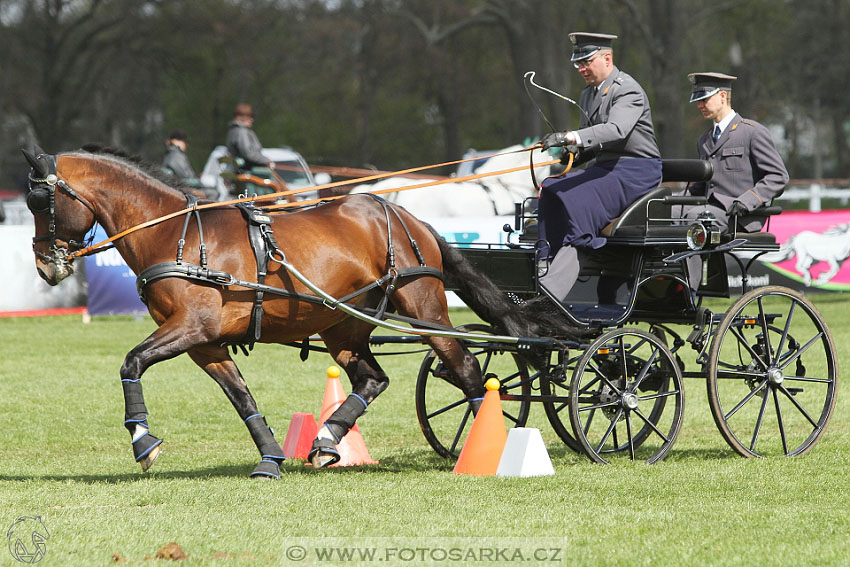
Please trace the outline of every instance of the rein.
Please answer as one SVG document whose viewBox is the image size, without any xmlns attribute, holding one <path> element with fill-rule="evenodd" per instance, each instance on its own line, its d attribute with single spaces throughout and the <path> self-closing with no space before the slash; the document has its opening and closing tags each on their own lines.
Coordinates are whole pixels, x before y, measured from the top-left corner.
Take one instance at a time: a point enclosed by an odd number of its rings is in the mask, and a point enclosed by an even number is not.
<svg viewBox="0 0 850 567">
<path fill-rule="evenodd" d="M 299 189 L 277 192 L 260 196 L 246 197 L 225 201 L 200 204 L 194 203 L 186 208 L 139 224 L 116 234 L 100 242 L 72 252 L 67 255 L 69 260 L 98 253 L 111 247 L 115 241 L 137 231 L 172 219 L 190 212 L 223 207 L 243 203 L 252 203 L 274 200 L 304 192 L 349 185 L 443 167 L 527 151 L 532 151 L 540 147 L 539 143 L 522 149 L 498 153 L 482 157 L 470 158 L 368 176 Z M 377 195 L 464 181 L 466 181 L 524 170 L 526 165 L 498 171 L 471 175 L 458 178 L 446 178 L 436 181 L 398 188 L 375 191 L 369 194 Z M 300 207 L 341 198 L 347 195 L 339 195 L 331 197 L 269 205 L 264 208 L 271 210 Z M 559 163 L 559 159 L 535 164 L 539 167 Z M 70 192 L 70 187 L 65 186 Z"/>
</svg>

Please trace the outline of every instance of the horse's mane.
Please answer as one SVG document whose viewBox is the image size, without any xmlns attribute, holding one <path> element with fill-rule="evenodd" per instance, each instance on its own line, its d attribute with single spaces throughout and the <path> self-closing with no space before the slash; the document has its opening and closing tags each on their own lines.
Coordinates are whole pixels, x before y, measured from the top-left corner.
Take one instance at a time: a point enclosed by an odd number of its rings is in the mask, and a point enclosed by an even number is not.
<svg viewBox="0 0 850 567">
<path fill-rule="evenodd" d="M 98 144 L 90 143 L 82 146 L 81 151 L 87 153 L 114 157 L 124 162 L 128 165 L 140 170 L 145 174 L 168 186 L 177 190 L 185 194 L 193 194 L 198 196 L 198 192 L 193 188 L 185 184 L 178 178 L 167 173 L 157 166 L 149 163 L 139 156 L 128 153 L 121 149 L 109 146 L 103 146 Z"/>
</svg>

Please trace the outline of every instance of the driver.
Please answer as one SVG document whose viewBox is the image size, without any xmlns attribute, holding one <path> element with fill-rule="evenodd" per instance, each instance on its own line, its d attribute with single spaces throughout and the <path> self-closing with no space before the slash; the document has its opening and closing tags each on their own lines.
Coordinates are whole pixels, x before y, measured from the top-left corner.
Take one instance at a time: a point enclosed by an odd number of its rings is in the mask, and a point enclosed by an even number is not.
<svg viewBox="0 0 850 567">
<path fill-rule="evenodd" d="M 637 81 L 614 66 L 612 44 L 617 35 L 578 32 L 569 34 L 573 47 L 571 61 L 587 84 L 578 99 L 582 115 L 579 130 L 547 134 L 542 140 L 543 150 L 564 145 L 570 152 L 578 152 L 577 163 L 595 160 L 588 167 L 544 180 L 540 193 L 539 214 L 540 256 L 544 274 L 540 279 L 541 286 L 556 300 L 563 301 L 577 279 L 579 271 L 578 249 L 599 249 L 607 240 L 599 232 L 634 201 L 658 186 L 662 178 L 660 154 L 655 137 L 648 98 Z M 548 259 L 552 259 L 547 272 L 544 267 Z"/>
<path fill-rule="evenodd" d="M 235 107 L 233 119 L 229 126 L 226 141 L 227 151 L 233 156 L 244 160 L 244 169 L 250 169 L 254 167 L 264 167 L 273 170 L 275 165 L 269 158 L 262 154 L 263 147 L 253 129 L 254 115 L 251 105 L 240 103 Z"/>
</svg>

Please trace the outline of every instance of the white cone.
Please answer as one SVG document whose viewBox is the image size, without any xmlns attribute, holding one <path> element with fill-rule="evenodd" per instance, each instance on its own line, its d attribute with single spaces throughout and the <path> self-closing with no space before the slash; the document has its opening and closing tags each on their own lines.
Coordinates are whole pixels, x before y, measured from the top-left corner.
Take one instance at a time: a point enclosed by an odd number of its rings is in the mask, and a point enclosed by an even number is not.
<svg viewBox="0 0 850 567">
<path fill-rule="evenodd" d="M 511 428 L 508 433 L 508 438 L 497 469 L 497 476 L 510 477 L 525 477 L 549 475 L 554 474 L 554 470 L 539 429 L 533 428 Z"/>
</svg>

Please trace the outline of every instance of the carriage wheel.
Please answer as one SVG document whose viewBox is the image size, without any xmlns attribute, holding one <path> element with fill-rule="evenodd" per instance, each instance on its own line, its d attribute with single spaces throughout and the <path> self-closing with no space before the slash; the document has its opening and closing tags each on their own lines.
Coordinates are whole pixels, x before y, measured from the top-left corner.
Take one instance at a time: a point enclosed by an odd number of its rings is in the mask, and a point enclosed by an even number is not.
<svg viewBox="0 0 850 567">
<path fill-rule="evenodd" d="M 429 351 L 421 365 L 417 380 L 415 399 L 418 419 L 425 438 L 434 450 L 443 457 L 457 459 L 474 418 L 471 406 L 462 392 L 452 381 L 451 375 L 433 351 Z M 484 381 L 491 377 L 497 377 L 501 383 L 500 393 L 503 397 L 507 394 L 522 395 L 526 398 L 518 401 L 502 400 L 503 413 L 510 427 L 523 427 L 527 420 L 530 408 L 531 381 L 525 364 L 515 354 L 499 349 L 498 345 L 472 344 L 468 349 L 478 360 Z M 472 324 L 458 327 L 460 331 L 480 333 L 491 333 L 492 329 L 487 325 Z"/>
<path fill-rule="evenodd" d="M 837 376 L 835 347 L 825 321 L 811 302 L 799 293 L 784 287 L 768 286 L 751 291 L 740 298 L 725 314 L 717 329 L 709 352 L 707 388 L 710 407 L 718 429 L 732 448 L 743 457 L 758 457 L 776 455 L 794 456 L 806 453 L 822 435 L 834 408 Z"/>
<path fill-rule="evenodd" d="M 672 355 L 663 341 L 653 334 L 635 328 L 621 328 L 606 332 L 591 344 L 576 364 L 570 387 L 569 414 L 575 437 L 591 460 L 605 464 L 617 458 L 640 459 L 652 464 L 665 457 L 674 444 L 682 424 L 684 413 L 684 392 L 681 372 Z"/>
</svg>

